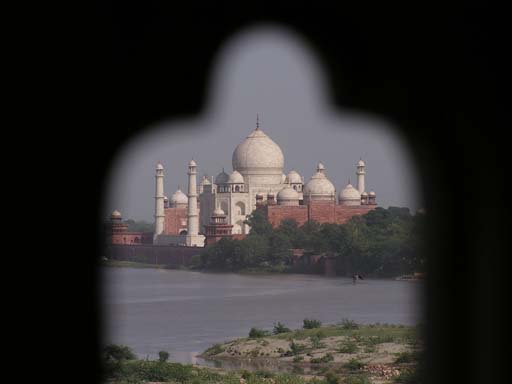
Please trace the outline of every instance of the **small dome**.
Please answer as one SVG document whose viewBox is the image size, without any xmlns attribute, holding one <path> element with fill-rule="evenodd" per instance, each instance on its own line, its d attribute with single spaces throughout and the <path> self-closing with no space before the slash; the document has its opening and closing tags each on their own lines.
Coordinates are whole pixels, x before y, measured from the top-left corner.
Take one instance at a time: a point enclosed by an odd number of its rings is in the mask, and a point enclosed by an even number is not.
<svg viewBox="0 0 512 384">
<path fill-rule="evenodd" d="M 164 201 L 168 201 L 168 197 L 166 196 L 164 196 Z"/>
<path fill-rule="evenodd" d="M 223 210 L 219 207 L 218 207 L 213 211 L 212 216 L 225 216 L 225 214 Z"/>
<path fill-rule="evenodd" d="M 242 175 L 237 171 L 236 170 L 232 172 L 228 179 L 228 183 L 233 184 L 242 184 L 244 183 L 244 179 Z"/>
<path fill-rule="evenodd" d="M 293 201 L 297 200 L 297 202 L 300 198 L 299 193 L 289 186 L 285 186 L 282 190 L 281 189 L 277 195 L 277 200 L 280 201 Z"/>
<path fill-rule="evenodd" d="M 121 214 L 118 210 L 114 210 L 111 215 L 111 218 L 121 218 Z"/>
<path fill-rule="evenodd" d="M 285 182 L 288 183 L 292 184 L 293 183 L 302 183 L 302 178 L 299 174 L 299 173 L 294 170 L 291 170 L 288 174 Z"/>
<path fill-rule="evenodd" d="M 197 166 L 197 164 L 193 159 L 189 162 L 189 166 Z"/>
<path fill-rule="evenodd" d="M 369 194 L 369 196 L 374 196 L 372 197 L 376 196 L 376 193 L 373 191 L 371 191 Z"/>
<path fill-rule="evenodd" d="M 215 180 L 215 184 L 224 184 L 228 183 L 229 177 L 229 176 L 224 170 L 216 176 Z"/>
<path fill-rule="evenodd" d="M 365 166 L 365 162 L 361 159 L 360 159 L 357 164 L 359 166 Z"/>
<path fill-rule="evenodd" d="M 361 197 L 367 197 L 368 195 L 368 193 L 367 192 L 363 192 L 361 195 Z"/>
<path fill-rule="evenodd" d="M 361 195 L 357 189 L 355 188 L 349 183 L 345 188 L 340 191 L 339 196 L 340 201 L 358 201 L 361 199 Z"/>
<path fill-rule="evenodd" d="M 188 204 L 188 199 L 187 195 L 182 192 L 181 189 L 178 189 L 171 197 L 171 204 L 175 205 L 177 204 L 181 205 Z"/>
<path fill-rule="evenodd" d="M 156 166 L 157 171 L 158 170 L 163 170 L 164 168 L 163 166 L 159 161 Z"/>
<path fill-rule="evenodd" d="M 313 200 L 333 200 L 335 195 L 335 188 L 331 181 L 327 177 L 325 173 L 325 168 L 322 163 L 319 163 L 317 167 L 317 172 L 313 175 L 304 188 L 304 195 L 308 197 Z"/>
</svg>

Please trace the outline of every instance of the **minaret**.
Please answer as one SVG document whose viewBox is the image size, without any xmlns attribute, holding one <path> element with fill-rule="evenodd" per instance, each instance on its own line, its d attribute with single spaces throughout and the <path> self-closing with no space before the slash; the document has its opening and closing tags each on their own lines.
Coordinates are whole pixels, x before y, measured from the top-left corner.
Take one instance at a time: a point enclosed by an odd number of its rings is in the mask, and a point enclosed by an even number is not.
<svg viewBox="0 0 512 384">
<path fill-rule="evenodd" d="M 364 192 L 365 190 L 365 162 L 361 159 L 360 159 L 357 165 L 357 173 L 356 171 L 357 177 L 357 188 L 360 194 Z"/>
<path fill-rule="evenodd" d="M 164 210 L 164 169 L 162 164 L 159 161 L 156 166 L 155 183 L 155 229 L 154 238 L 163 233 L 164 229 L 164 221 L 165 217 Z"/>
<path fill-rule="evenodd" d="M 196 180 L 197 170 L 197 166 L 196 162 L 192 159 L 189 164 L 188 169 L 189 182 L 188 189 L 188 199 L 187 222 L 187 229 L 186 246 L 204 246 L 204 236 L 198 234 L 199 232 L 199 219 L 197 207 L 197 187 Z"/>
</svg>

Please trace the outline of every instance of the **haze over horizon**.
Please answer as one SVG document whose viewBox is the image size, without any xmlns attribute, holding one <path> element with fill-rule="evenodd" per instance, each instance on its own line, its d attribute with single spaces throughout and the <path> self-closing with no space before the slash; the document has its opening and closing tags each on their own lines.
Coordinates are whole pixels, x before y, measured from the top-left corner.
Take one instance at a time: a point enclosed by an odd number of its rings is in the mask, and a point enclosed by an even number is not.
<svg viewBox="0 0 512 384">
<path fill-rule="evenodd" d="M 256 128 L 256 114 L 260 116 L 260 128 L 282 148 L 285 161 L 285 174 L 294 169 L 302 175 L 306 183 L 315 171 L 317 163 L 321 161 L 325 166 L 327 175 L 334 184 L 337 193 L 347 184 L 349 177 L 352 184 L 356 184 L 356 163 L 361 157 L 366 163 L 366 189 L 376 191 L 379 206 L 405 206 L 414 211 L 423 206 L 418 177 L 408 147 L 395 132 L 392 125 L 375 115 L 351 110 L 334 108 L 329 99 L 329 89 L 322 67 L 314 53 L 299 37 L 286 29 L 265 26 L 248 29 L 230 39 L 221 49 L 210 75 L 211 83 L 206 99 L 206 110 L 197 117 L 156 122 L 120 148 L 110 170 L 110 185 L 107 189 L 104 210 L 105 219 L 115 209 L 119 210 L 125 219 L 153 221 L 154 207 L 154 173 L 156 162 L 161 161 L 165 167 L 164 192 L 169 198 L 179 186 L 187 194 L 187 164 L 193 157 L 198 164 L 198 181 L 203 174 L 215 177 L 224 167 L 227 173 L 232 171 L 231 158 L 236 146 Z M 169 89 L 169 104 L 177 96 Z"/>
</svg>

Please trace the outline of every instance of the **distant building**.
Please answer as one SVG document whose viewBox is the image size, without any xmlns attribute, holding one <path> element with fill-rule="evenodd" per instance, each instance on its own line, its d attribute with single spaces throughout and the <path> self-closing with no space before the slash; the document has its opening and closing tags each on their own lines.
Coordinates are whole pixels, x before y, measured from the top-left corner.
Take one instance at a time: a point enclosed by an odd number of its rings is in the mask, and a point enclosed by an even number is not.
<svg viewBox="0 0 512 384">
<path fill-rule="evenodd" d="M 213 179 L 204 175 L 198 185 L 196 181 L 197 163 L 192 159 L 188 166 L 189 183 L 187 196 L 179 188 L 168 200 L 164 194 L 164 166 L 159 162 L 156 167 L 155 182 L 155 231 L 152 242 L 161 245 L 177 245 L 201 247 L 205 245 L 214 243 L 223 237 L 242 238 L 251 230 L 245 222 L 248 216 L 256 209 L 262 209 L 271 224 L 276 228 L 284 219 L 295 219 L 300 226 L 309 221 L 324 223 L 344 223 L 354 216 L 364 214 L 376 207 L 376 193 L 365 191 L 365 163 L 361 158 L 356 165 L 357 189 L 349 182 L 343 187 L 337 196 L 335 187 L 327 176 L 326 169 L 322 163 L 318 163 L 316 171 L 306 184 L 303 177 L 295 169 L 284 174 L 284 156 L 279 146 L 261 130 L 257 120 L 256 127 L 235 149 L 232 158 L 233 171 L 229 174 L 223 170 Z"/>
<path fill-rule="evenodd" d="M 128 225 L 122 221 L 122 217 L 119 211 L 115 210 L 111 215 L 107 230 L 107 235 L 108 243 L 113 244 L 138 245 L 139 244 L 151 244 L 153 241 L 153 233 L 149 232 L 128 232 Z"/>
</svg>

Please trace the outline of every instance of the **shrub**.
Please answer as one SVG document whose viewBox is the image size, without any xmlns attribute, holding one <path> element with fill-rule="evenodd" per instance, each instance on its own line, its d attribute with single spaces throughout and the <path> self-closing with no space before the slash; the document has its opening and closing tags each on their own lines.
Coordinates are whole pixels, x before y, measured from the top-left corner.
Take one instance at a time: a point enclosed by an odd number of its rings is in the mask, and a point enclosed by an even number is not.
<svg viewBox="0 0 512 384">
<path fill-rule="evenodd" d="M 114 361 L 135 360 L 136 356 L 132 350 L 128 346 L 112 344 L 104 347 L 103 350 L 103 359 L 106 361 Z"/>
<path fill-rule="evenodd" d="M 371 382 L 368 378 L 366 374 L 356 374 L 358 375 L 353 375 L 347 376 L 343 382 L 343 384 L 371 384 Z"/>
<path fill-rule="evenodd" d="M 322 323 L 321 322 L 321 321 L 314 319 L 304 319 L 303 322 L 303 328 L 305 329 L 309 329 L 320 328 Z"/>
<path fill-rule="evenodd" d="M 210 356 L 219 354 L 223 352 L 224 352 L 224 347 L 220 344 L 214 344 L 213 346 L 207 349 L 204 353 L 206 356 Z"/>
<path fill-rule="evenodd" d="M 320 348 L 324 348 L 326 346 L 319 340 L 321 340 L 319 336 L 317 335 L 313 335 L 315 336 L 311 336 L 310 338 L 312 345 L 312 347 L 316 349 Z"/>
<path fill-rule="evenodd" d="M 277 324 L 274 324 L 273 333 L 274 334 L 278 334 L 291 332 L 291 329 L 287 328 L 285 325 L 280 322 L 277 322 Z"/>
<path fill-rule="evenodd" d="M 348 369 L 353 371 L 361 369 L 365 364 L 360 361 L 357 359 L 353 358 L 346 363 L 345 362 L 344 367 Z"/>
<path fill-rule="evenodd" d="M 166 362 L 169 358 L 170 354 L 166 351 L 160 351 L 159 354 L 159 361 L 162 362 Z"/>
<path fill-rule="evenodd" d="M 304 357 L 302 356 L 296 356 L 293 358 L 293 362 L 296 363 L 304 361 Z"/>
<path fill-rule="evenodd" d="M 327 353 L 327 354 L 319 358 L 314 358 L 309 361 L 314 364 L 321 363 L 326 363 L 331 362 L 335 359 L 334 358 L 331 353 Z"/>
<path fill-rule="evenodd" d="M 347 353 L 349 354 L 356 353 L 358 349 L 357 345 L 352 341 L 349 340 L 340 346 L 337 351 L 341 353 Z"/>
<path fill-rule="evenodd" d="M 397 358 L 396 357 L 395 363 L 399 364 L 404 363 L 410 363 L 415 361 L 418 360 L 416 354 L 412 352 L 404 351 L 406 352 L 401 352 L 396 354 Z"/>
<path fill-rule="evenodd" d="M 339 384 L 339 378 L 332 372 L 328 372 L 325 376 L 325 380 L 326 384 Z"/>
<path fill-rule="evenodd" d="M 343 318 L 340 324 L 342 329 L 349 330 L 354 329 L 358 329 L 359 327 L 359 326 L 355 321 L 351 320 L 345 318 L 344 320 Z"/>
<path fill-rule="evenodd" d="M 374 353 L 376 351 L 376 347 L 373 345 L 368 345 L 370 346 L 366 346 L 364 350 L 365 353 Z"/>
<path fill-rule="evenodd" d="M 251 338 L 261 338 L 269 335 L 269 332 L 264 330 L 253 327 L 253 328 L 250 329 L 249 336 Z"/>
<path fill-rule="evenodd" d="M 305 348 L 305 346 L 301 344 L 298 344 L 293 341 L 290 344 L 290 351 L 286 351 L 285 355 L 290 356 L 294 356 L 304 352 Z"/>
</svg>

